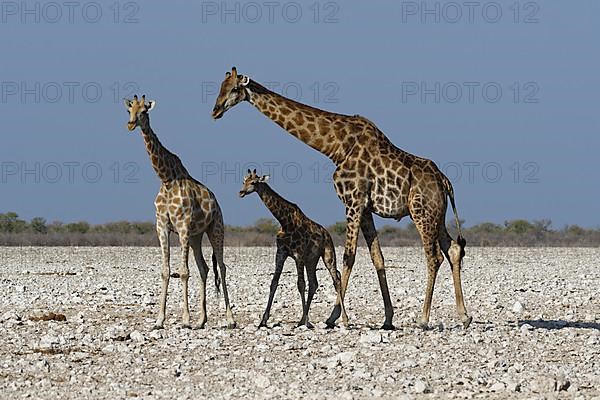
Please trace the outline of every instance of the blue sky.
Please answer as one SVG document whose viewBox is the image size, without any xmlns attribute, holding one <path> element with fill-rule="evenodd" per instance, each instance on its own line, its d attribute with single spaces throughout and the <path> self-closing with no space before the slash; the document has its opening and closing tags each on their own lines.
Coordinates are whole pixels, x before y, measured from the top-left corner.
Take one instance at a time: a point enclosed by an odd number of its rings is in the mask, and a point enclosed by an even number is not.
<svg viewBox="0 0 600 400">
<path fill-rule="evenodd" d="M 401 149 L 432 159 L 453 179 L 459 212 L 469 226 L 484 221 L 502 222 L 511 218 L 552 219 L 555 228 L 573 223 L 593 227 L 600 226 L 599 147 L 600 27 L 595 20 L 600 11 L 600 2 L 475 2 L 471 9 L 460 2 L 213 2 L 155 1 L 108 3 L 78 2 L 70 3 L 2 2 L 0 55 L 2 145 L 0 149 L 0 212 L 14 211 L 26 219 L 41 215 L 48 220 L 104 222 L 118 220 L 153 220 L 153 200 L 160 184 L 149 163 L 139 132 L 128 134 L 122 98 L 135 91 L 158 101 L 150 122 L 165 146 L 179 155 L 191 174 L 215 191 L 228 224 L 244 225 L 269 214 L 257 197 L 237 198 L 243 172 L 250 166 L 272 174 L 272 188 L 300 205 L 307 214 L 325 225 L 343 219 L 344 210 L 329 181 L 333 169 L 326 158 L 284 132 L 247 103 L 237 106 L 217 122 L 210 120 L 215 88 L 232 65 L 253 79 L 310 105 L 338 112 L 363 115 L 374 121 Z"/>
</svg>

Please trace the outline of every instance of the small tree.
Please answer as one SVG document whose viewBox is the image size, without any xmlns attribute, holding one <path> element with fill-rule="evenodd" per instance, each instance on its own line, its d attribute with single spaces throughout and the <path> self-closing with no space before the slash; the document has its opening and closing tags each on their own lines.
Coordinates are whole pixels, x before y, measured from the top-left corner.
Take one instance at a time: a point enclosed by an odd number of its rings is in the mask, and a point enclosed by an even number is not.
<svg viewBox="0 0 600 400">
<path fill-rule="evenodd" d="M 522 219 L 517 219 L 519 220 L 506 221 L 505 224 L 506 231 L 509 232 L 521 235 L 530 232 L 535 231 L 534 225 L 527 221 Z"/>
<path fill-rule="evenodd" d="M 31 220 L 30 225 L 31 229 L 36 233 L 41 234 L 45 234 L 48 232 L 48 228 L 46 224 L 46 220 L 44 218 L 40 217 L 36 217 Z"/>
<path fill-rule="evenodd" d="M 84 221 L 80 221 L 82 222 L 72 223 L 68 224 L 65 226 L 67 231 L 70 233 L 79 233 L 83 234 L 87 233 L 90 229 L 90 224 Z"/>
<path fill-rule="evenodd" d="M 255 222 L 254 227 L 257 232 L 262 233 L 275 235 L 279 230 L 279 226 L 273 219 L 269 218 L 260 218 Z"/>
<path fill-rule="evenodd" d="M 347 223 L 346 221 L 339 221 L 329 227 L 328 230 L 339 236 L 345 236 Z"/>
<path fill-rule="evenodd" d="M 18 233 L 23 231 L 27 228 L 27 224 L 25 221 L 18 218 L 18 214 L 14 212 L 9 212 L 4 214 L 0 214 L 0 232 L 9 233 Z"/>
</svg>

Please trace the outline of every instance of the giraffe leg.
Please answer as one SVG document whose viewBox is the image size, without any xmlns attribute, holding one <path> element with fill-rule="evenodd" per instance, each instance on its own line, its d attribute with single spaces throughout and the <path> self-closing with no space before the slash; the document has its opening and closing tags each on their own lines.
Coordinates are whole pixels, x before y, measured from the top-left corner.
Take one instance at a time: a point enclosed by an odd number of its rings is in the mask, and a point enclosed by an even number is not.
<svg viewBox="0 0 600 400">
<path fill-rule="evenodd" d="M 269 297 L 265 312 L 262 317 L 259 327 L 266 327 L 270 315 L 270 311 L 278 284 L 283 268 L 286 258 L 287 260 L 288 254 L 282 247 L 278 246 L 276 257 L 276 265 L 274 274 L 271 282 L 270 289 Z"/>
<path fill-rule="evenodd" d="M 180 276 L 182 285 L 183 295 L 183 309 L 182 320 L 184 328 L 191 328 L 190 319 L 188 296 L 189 267 L 188 265 L 189 253 L 189 238 L 187 234 L 180 232 L 180 242 L 182 254 L 182 262 L 180 272 Z"/>
<path fill-rule="evenodd" d="M 310 260 L 306 265 L 306 269 L 308 280 L 309 285 L 308 292 L 307 301 L 306 305 L 305 324 L 307 328 L 315 328 L 309 321 L 309 312 L 312 301 L 318 287 L 318 282 L 316 270 L 317 270 L 318 258 L 314 259 L 315 260 Z"/>
<path fill-rule="evenodd" d="M 343 263 L 344 261 L 341 283 L 341 297 L 337 300 L 330 316 L 327 321 L 327 325 L 334 325 L 341 313 L 341 299 L 345 299 L 346 291 L 353 265 L 354 265 L 360 221 L 362 209 L 348 207 L 346 212 L 347 216 L 346 238 Z"/>
<path fill-rule="evenodd" d="M 469 326 L 473 318 L 468 315 L 464 302 L 464 298 L 462 288 L 460 270 L 461 272 L 461 263 L 464 251 L 456 241 L 452 240 L 444 226 L 441 226 L 440 239 L 439 243 L 443 252 L 451 265 L 453 280 L 456 302 L 456 309 L 465 329 Z"/>
<path fill-rule="evenodd" d="M 361 221 L 361 229 L 370 251 L 371 258 L 376 270 L 384 303 L 385 317 L 385 321 L 382 327 L 385 330 L 391 330 L 395 329 L 392 323 L 393 315 L 393 308 L 390 297 L 386 276 L 383 255 L 380 246 L 372 215 L 369 211 L 364 211 Z"/>
<path fill-rule="evenodd" d="M 209 239 L 213 248 L 213 251 L 216 257 L 220 272 L 223 293 L 226 309 L 226 315 L 228 323 L 228 328 L 232 329 L 236 327 L 236 323 L 234 319 L 230 304 L 226 282 L 226 266 L 223 258 L 224 236 L 224 229 L 222 220 L 222 216 L 221 219 L 216 221 L 212 228 L 207 233 Z"/>
<path fill-rule="evenodd" d="M 206 302 L 206 286 L 209 269 L 202 252 L 202 241 L 203 233 L 194 237 L 189 241 L 192 248 L 194 257 L 200 274 L 200 289 L 199 293 L 200 309 L 200 321 L 199 328 L 203 329 L 207 321 Z"/>
<path fill-rule="evenodd" d="M 166 306 L 168 286 L 170 277 L 170 254 L 169 239 L 170 233 L 167 227 L 157 219 L 157 231 L 162 253 L 162 269 L 161 274 L 162 284 L 159 305 L 159 313 L 154 329 L 162 329 L 164 324 L 166 312 Z"/>
<path fill-rule="evenodd" d="M 438 241 L 438 236 L 437 223 L 430 223 L 427 218 L 415 218 L 413 215 L 413 220 L 421 237 L 426 258 L 427 266 L 427 282 L 426 286 L 425 297 L 420 325 L 423 329 L 427 329 L 428 325 L 435 282 L 440 265 L 443 261 L 443 256 Z"/>
<path fill-rule="evenodd" d="M 346 327 L 348 326 L 348 317 L 346 313 L 343 296 L 341 290 L 341 275 L 336 267 L 336 260 L 335 249 L 332 243 L 327 245 L 326 245 L 323 256 L 323 261 L 327 268 L 333 280 L 334 286 L 337 294 L 336 303 L 340 305 L 341 309 L 341 313 L 343 322 Z M 335 325 L 335 321 L 330 321 L 329 318 L 326 322 L 328 328 L 333 328 Z"/>
<path fill-rule="evenodd" d="M 304 262 L 298 258 L 296 261 L 297 272 L 298 276 L 297 285 L 298 291 L 299 291 L 302 303 L 302 317 L 297 326 L 301 326 L 306 324 L 307 320 L 307 312 L 305 296 L 305 287 L 304 266 Z"/>
</svg>

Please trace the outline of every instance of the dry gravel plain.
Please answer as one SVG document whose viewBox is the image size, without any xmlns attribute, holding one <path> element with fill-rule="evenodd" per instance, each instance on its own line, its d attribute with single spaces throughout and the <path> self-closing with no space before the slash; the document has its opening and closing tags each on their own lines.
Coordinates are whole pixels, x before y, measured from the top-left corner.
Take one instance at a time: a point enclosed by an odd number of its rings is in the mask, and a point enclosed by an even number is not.
<svg viewBox="0 0 600 400">
<path fill-rule="evenodd" d="M 335 399 L 388 398 L 600 398 L 600 249 L 558 249 L 468 248 L 463 271 L 467 307 L 475 321 L 464 331 L 455 313 L 451 277 L 447 263 L 442 266 L 435 291 L 430 331 L 421 331 L 416 325 L 424 295 L 424 258 L 420 248 L 384 248 L 397 330 L 390 332 L 377 329 L 383 321 L 383 307 L 376 277 L 366 249 L 360 247 L 347 298 L 351 327 L 326 330 L 323 323 L 336 299 L 331 281 L 321 264 L 319 271 L 320 285 L 310 314 L 316 329 L 295 328 L 301 310 L 294 265 L 287 261 L 271 314 L 270 329 L 256 329 L 267 299 L 275 248 L 226 248 L 227 278 L 238 328 L 227 330 L 223 302 L 211 284 L 208 288 L 208 321 L 206 329 L 181 329 L 179 279 L 172 279 L 165 330 L 151 330 L 158 308 L 160 256 L 157 248 L 0 248 L 0 398 L 81 399 L 87 398 L 110 399 L 136 398 L 153 399 L 254 398 Z M 192 323 L 198 321 L 197 292 L 191 291 Z M 199 274 L 194 267 L 190 281 L 196 290 Z M 172 271 L 178 267 L 177 249 L 173 249 Z"/>
</svg>

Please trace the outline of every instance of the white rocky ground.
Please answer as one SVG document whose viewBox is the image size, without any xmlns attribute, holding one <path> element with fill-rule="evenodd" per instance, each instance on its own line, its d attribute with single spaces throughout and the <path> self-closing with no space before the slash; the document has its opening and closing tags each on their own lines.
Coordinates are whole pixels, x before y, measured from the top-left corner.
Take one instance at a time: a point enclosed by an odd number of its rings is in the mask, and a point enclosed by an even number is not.
<svg viewBox="0 0 600 400">
<path fill-rule="evenodd" d="M 376 277 L 365 248 L 359 250 L 346 302 L 351 320 L 350 328 L 324 329 L 323 322 L 329 314 L 335 297 L 331 281 L 324 268 L 319 270 L 320 286 L 311 313 L 316 329 L 294 328 L 301 313 L 294 266 L 287 263 L 272 311 L 270 329 L 256 329 L 266 302 L 274 257 L 274 248 L 227 248 L 228 281 L 238 329 L 226 329 L 223 303 L 211 285 L 208 290 L 209 318 L 206 330 L 181 329 L 179 279 L 172 279 L 168 308 L 169 314 L 164 330 L 151 331 L 157 311 L 160 257 L 156 248 L 0 248 L 0 399 L 26 398 L 60 399 L 73 398 L 324 398 L 592 398 L 600 396 L 600 274 L 598 249 L 520 249 L 468 248 L 463 274 L 467 306 L 475 321 L 465 332 L 455 315 L 451 276 L 445 263 L 438 276 L 431 321 L 433 330 L 424 332 L 416 327 L 424 290 L 424 257 L 418 248 L 384 248 L 395 314 L 396 332 L 378 331 L 383 319 L 383 307 Z M 65 315 L 66 321 L 34 321 L 50 312 Z M 198 304 L 195 292 L 191 299 L 193 322 L 197 322 Z M 199 276 L 194 267 L 190 286 L 196 289 Z M 174 248 L 173 270 L 177 269 L 179 259 Z"/>
</svg>

